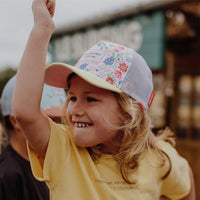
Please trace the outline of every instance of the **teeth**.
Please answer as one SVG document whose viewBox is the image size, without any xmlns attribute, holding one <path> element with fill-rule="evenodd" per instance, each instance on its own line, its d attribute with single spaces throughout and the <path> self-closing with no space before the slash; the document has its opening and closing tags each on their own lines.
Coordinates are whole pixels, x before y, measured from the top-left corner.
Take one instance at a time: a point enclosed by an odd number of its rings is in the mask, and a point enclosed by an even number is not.
<svg viewBox="0 0 200 200">
<path fill-rule="evenodd" d="M 91 125 L 87 123 L 83 123 L 77 122 L 75 124 L 76 127 L 87 127 Z"/>
</svg>

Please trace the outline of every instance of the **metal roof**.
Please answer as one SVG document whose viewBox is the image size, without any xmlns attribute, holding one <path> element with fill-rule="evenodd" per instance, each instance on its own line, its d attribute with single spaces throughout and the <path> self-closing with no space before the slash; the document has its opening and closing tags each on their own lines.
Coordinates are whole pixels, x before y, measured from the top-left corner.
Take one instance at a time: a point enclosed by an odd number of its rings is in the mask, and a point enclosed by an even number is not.
<svg viewBox="0 0 200 200">
<path fill-rule="evenodd" d="M 94 14 L 92 16 L 87 13 L 83 14 L 80 18 L 70 21 L 66 20 L 65 24 L 57 28 L 54 34 L 54 36 L 58 35 L 72 31 L 74 31 L 87 27 L 116 19 L 119 19 L 120 17 L 124 17 L 131 14 L 136 14 L 142 11 L 148 10 L 156 8 L 165 6 L 169 4 L 179 2 L 185 0 L 131 0 L 127 3 L 126 0 L 124 0 L 122 4 L 116 6 L 108 9 L 104 11 L 104 10 L 100 9 Z"/>
</svg>

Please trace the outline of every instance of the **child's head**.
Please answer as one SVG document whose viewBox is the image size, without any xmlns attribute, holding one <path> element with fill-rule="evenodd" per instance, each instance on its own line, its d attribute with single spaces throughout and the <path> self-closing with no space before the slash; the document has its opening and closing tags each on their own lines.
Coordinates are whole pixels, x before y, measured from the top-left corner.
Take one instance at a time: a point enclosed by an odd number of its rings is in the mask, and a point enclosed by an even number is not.
<svg viewBox="0 0 200 200">
<path fill-rule="evenodd" d="M 83 134 L 76 134 L 75 131 L 77 132 L 86 127 L 92 129 L 94 125 L 98 124 L 98 127 L 102 126 L 101 134 L 102 133 L 110 131 L 109 135 L 113 141 L 115 134 L 120 141 L 126 138 L 124 134 L 129 135 L 140 128 L 143 132 L 143 140 L 146 140 L 150 127 L 150 123 L 143 108 L 147 109 L 151 104 L 153 97 L 153 92 L 152 75 L 151 71 L 142 57 L 137 53 L 135 51 L 123 46 L 105 41 L 102 41 L 87 51 L 81 58 L 74 67 L 63 63 L 55 63 L 46 68 L 45 82 L 56 87 L 67 88 L 69 89 L 66 113 L 69 125 L 71 124 L 75 139 L 79 146 L 91 147 L 92 143 L 86 144 L 90 138 L 85 133 L 85 143 L 83 143 Z M 96 107 L 95 114 L 90 119 L 90 109 Z M 103 142 L 103 138 L 98 138 L 100 143 Z M 75 112 L 79 114 L 79 118 L 75 116 Z M 97 139 L 95 143 L 92 144 L 94 145 L 98 144 Z M 77 136 L 81 136 L 81 146 L 80 143 L 80 138 Z M 136 133 L 134 137 L 136 140 Z M 100 104 L 103 102 L 103 106 Z M 79 103 L 79 106 L 75 105 Z M 86 114 L 82 114 L 84 111 Z M 113 139 L 111 136 L 113 133 Z M 96 122 L 98 119 L 99 123 Z"/>
<path fill-rule="evenodd" d="M 58 107 L 66 101 L 66 95 L 64 90 L 59 88 L 52 87 L 45 84 L 43 90 L 41 105 L 41 109 L 48 116 L 56 119 L 61 117 L 63 114 L 62 108 Z M 7 82 L 3 90 L 1 97 L 1 111 L 3 118 L 3 124 L 5 129 L 8 134 L 12 133 L 12 132 L 14 128 L 11 122 L 10 121 L 10 117 L 12 114 L 12 100 L 16 79 L 16 75 L 15 75 Z"/>
<path fill-rule="evenodd" d="M 104 152 L 110 152 L 109 147 L 111 147 L 111 144 L 115 145 L 118 137 L 116 137 L 121 125 L 121 121 L 118 113 L 120 113 L 119 106 L 116 98 L 115 97 L 114 92 L 97 87 L 85 81 L 78 76 L 74 76 L 70 81 L 70 87 L 68 93 L 68 98 L 66 106 L 66 115 L 67 121 L 73 133 L 75 143 L 81 147 L 89 147 L 98 145 L 103 143 Z"/>
</svg>

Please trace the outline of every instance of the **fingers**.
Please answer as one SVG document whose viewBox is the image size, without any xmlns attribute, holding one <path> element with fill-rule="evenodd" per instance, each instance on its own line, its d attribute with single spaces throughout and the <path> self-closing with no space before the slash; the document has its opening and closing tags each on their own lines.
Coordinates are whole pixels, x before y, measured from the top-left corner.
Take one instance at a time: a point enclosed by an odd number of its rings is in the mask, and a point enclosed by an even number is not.
<svg viewBox="0 0 200 200">
<path fill-rule="evenodd" d="M 46 4 L 48 10 L 51 17 L 53 17 L 55 12 L 55 0 L 48 0 Z"/>
<path fill-rule="evenodd" d="M 32 10 L 34 19 L 34 23 L 35 27 L 41 26 L 39 27 L 48 27 L 49 30 L 53 33 L 53 32 L 55 29 L 55 25 L 53 20 L 52 19 L 53 16 L 55 11 L 55 0 L 33 0 L 32 6 Z"/>
<path fill-rule="evenodd" d="M 55 12 L 55 0 L 33 0 L 32 6 L 32 10 L 37 13 L 37 12 L 46 10 L 46 8 L 51 17 L 53 17 Z"/>
</svg>

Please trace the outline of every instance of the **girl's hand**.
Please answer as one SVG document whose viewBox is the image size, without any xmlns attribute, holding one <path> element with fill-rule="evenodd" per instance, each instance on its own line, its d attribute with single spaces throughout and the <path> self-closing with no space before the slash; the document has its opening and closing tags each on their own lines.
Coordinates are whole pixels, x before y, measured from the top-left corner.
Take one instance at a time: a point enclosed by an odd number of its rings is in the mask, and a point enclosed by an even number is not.
<svg viewBox="0 0 200 200">
<path fill-rule="evenodd" d="M 32 10 L 34 18 L 34 25 L 30 33 L 20 64 L 18 69 L 14 93 L 13 92 L 12 107 L 13 113 L 20 127 L 27 139 L 29 144 L 32 148 L 39 156 L 44 157 L 46 152 L 50 136 L 50 129 L 49 122 L 46 116 L 41 112 L 40 107 L 44 78 L 45 73 L 46 57 L 50 38 L 55 28 L 52 18 L 54 14 L 55 8 L 55 0 L 33 0 L 32 5 Z"/>
<path fill-rule="evenodd" d="M 34 26 L 38 28 L 39 30 L 43 30 L 48 31 L 52 34 L 53 33 L 55 29 L 55 25 L 52 19 L 53 15 L 54 17 L 55 7 L 55 0 L 33 0 L 32 6 L 32 10 L 34 18 Z"/>
</svg>

